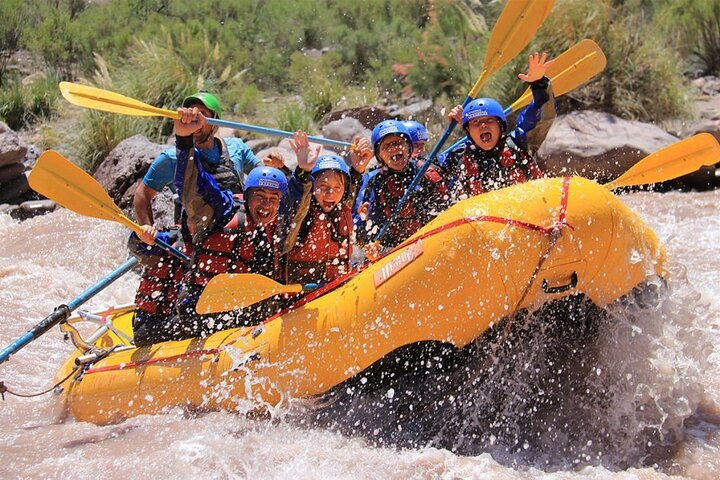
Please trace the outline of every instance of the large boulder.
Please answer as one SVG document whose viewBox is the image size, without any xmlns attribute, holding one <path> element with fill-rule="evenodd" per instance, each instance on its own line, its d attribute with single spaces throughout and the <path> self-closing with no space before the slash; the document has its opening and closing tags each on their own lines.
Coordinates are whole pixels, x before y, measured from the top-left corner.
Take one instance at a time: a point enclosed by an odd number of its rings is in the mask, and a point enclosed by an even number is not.
<svg viewBox="0 0 720 480">
<path fill-rule="evenodd" d="M 142 178 L 155 158 L 169 147 L 162 145 L 154 144 L 142 135 L 135 135 L 122 141 L 112 150 L 104 161 L 98 166 L 93 175 L 116 202 L 120 203 L 127 191 L 132 188 L 133 193 L 138 181 Z"/>
<path fill-rule="evenodd" d="M 623 173 L 645 156 L 673 143 L 678 139 L 656 126 L 640 122 L 624 120 L 611 114 L 593 111 L 580 111 L 560 116 L 556 119 L 538 153 L 541 165 L 547 173 L 554 176 L 575 175 L 591 178 L 604 182 L 615 178 Z"/>
<path fill-rule="evenodd" d="M 549 174 L 555 176 L 576 175 L 595 179 L 600 182 L 607 182 L 621 175 L 643 158 L 677 141 L 678 138 L 651 124 L 621 119 L 611 114 L 592 111 L 580 111 L 561 116 L 556 119 L 538 153 L 541 167 Z M 660 189 L 704 189 L 717 186 L 717 180 L 714 167 L 705 167 L 695 172 L 659 186 Z"/>
<path fill-rule="evenodd" d="M 391 118 L 390 111 L 386 108 L 376 105 L 371 106 L 366 106 L 342 110 L 330 112 L 323 119 L 323 123 L 327 124 L 336 120 L 340 120 L 348 117 L 357 119 L 366 128 L 371 130 L 378 123 L 386 119 Z"/>
<path fill-rule="evenodd" d="M 27 146 L 17 133 L 10 129 L 7 124 L 0 122 L 0 167 L 17 163 L 21 163 L 25 157 L 27 150 Z"/>
<path fill-rule="evenodd" d="M 365 127 L 358 119 L 351 117 L 345 117 L 347 118 L 332 121 L 322 127 L 321 132 L 324 137 L 336 140 L 352 143 L 356 136 L 370 138 L 371 130 Z"/>
<path fill-rule="evenodd" d="M 0 203 L 9 203 L 18 204 L 25 200 L 24 195 L 31 190 L 28 183 L 27 176 L 23 173 L 22 173 L 8 182 L 0 185 Z"/>
</svg>

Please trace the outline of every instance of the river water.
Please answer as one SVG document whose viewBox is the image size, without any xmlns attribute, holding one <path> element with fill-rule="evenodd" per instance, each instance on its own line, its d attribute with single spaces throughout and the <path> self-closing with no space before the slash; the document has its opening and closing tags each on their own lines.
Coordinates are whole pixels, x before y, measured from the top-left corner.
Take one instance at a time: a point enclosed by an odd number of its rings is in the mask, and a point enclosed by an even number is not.
<svg viewBox="0 0 720 480">
<path fill-rule="evenodd" d="M 438 418 L 454 413 L 456 428 L 436 429 L 434 438 L 412 445 L 378 441 L 366 429 L 356 434 L 341 417 L 325 423 L 307 422 L 301 406 L 274 410 L 268 418 L 254 418 L 227 411 L 190 415 L 177 409 L 161 415 L 136 417 L 117 425 L 100 427 L 71 420 L 60 421 L 53 394 L 27 399 L 8 396 L 0 405 L 0 478 L 50 478 L 90 476 L 97 478 L 146 478 L 150 477 L 283 479 L 390 478 L 587 479 L 720 478 L 720 242 L 720 191 L 699 193 L 636 193 L 623 198 L 654 228 L 668 248 L 671 281 L 650 307 L 640 301 L 610 308 L 592 357 L 591 373 L 584 380 L 587 390 L 555 392 L 556 398 L 542 405 L 514 402 L 520 405 L 495 418 L 491 429 L 482 401 L 488 386 L 462 385 L 456 399 Z M 87 219 L 62 210 L 20 223 L 0 214 L 0 345 L 5 347 L 63 302 L 67 302 L 126 260 L 124 230 L 111 222 Z M 0 378 L 13 391 L 29 393 L 49 388 L 56 370 L 72 349 L 53 329 L 0 366 Z M 108 287 L 85 307 L 98 308 L 131 302 L 139 278 L 132 272 Z M 507 382 L 498 374 L 489 378 L 503 398 L 524 399 L 533 390 L 526 384 L 538 381 L 522 374 Z M 361 425 L 389 423 L 366 407 L 353 413 Z M 532 358 L 526 358 L 527 371 L 533 371 Z M 558 436 L 563 429 L 574 434 Z"/>
</svg>

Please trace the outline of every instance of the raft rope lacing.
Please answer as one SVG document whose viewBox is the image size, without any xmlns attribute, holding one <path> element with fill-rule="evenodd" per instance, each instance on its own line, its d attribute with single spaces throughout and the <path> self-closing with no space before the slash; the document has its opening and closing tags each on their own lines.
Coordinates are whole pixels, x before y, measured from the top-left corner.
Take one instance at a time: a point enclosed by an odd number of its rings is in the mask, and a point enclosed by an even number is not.
<svg viewBox="0 0 720 480">
<path fill-rule="evenodd" d="M 492 355 L 488 355 L 479 367 L 475 369 L 475 375 L 469 377 L 468 381 L 474 381 L 489 365 L 493 361 L 493 357 L 498 348 L 506 341 L 509 336 L 516 319 L 521 305 L 529 293 L 543 266 L 562 234 L 562 229 L 567 228 L 573 228 L 566 221 L 570 177 L 563 177 L 563 181 L 559 217 L 549 232 L 549 245 L 539 260 L 524 290 L 511 314 L 507 318 L 502 332 L 499 339 L 494 344 L 492 350 Z"/>
<path fill-rule="evenodd" d="M 407 240 L 385 254 L 384 257 L 404 248 L 422 239 L 433 236 L 441 232 L 470 223 L 483 222 L 494 222 L 540 232 L 550 237 L 550 244 L 539 260 L 522 294 L 513 311 L 515 314 L 529 292 L 545 262 L 561 235 L 561 230 L 566 227 L 572 228 L 566 221 L 570 177 L 563 177 L 563 181 L 558 219 L 553 225 L 547 227 L 518 220 L 494 216 L 480 215 L 465 217 L 433 229 Z M 159 363 L 166 363 L 191 358 L 197 358 L 205 356 L 217 356 L 225 349 L 274 319 L 300 307 L 334 289 L 352 278 L 368 266 L 363 265 L 332 281 L 304 296 L 291 306 L 275 314 L 260 324 L 248 329 L 239 336 L 218 348 L 196 350 L 166 357 L 154 357 L 146 359 L 96 367 L 91 367 L 84 371 L 84 375 L 139 367 Z M 511 319 L 504 328 L 499 344 L 505 341 L 512 325 Z"/>
</svg>

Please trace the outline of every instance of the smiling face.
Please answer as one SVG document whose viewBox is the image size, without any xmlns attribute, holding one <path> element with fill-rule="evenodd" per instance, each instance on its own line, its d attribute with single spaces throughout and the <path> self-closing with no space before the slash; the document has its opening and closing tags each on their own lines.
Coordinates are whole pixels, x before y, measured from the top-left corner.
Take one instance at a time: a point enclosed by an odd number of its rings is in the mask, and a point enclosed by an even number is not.
<svg viewBox="0 0 720 480">
<path fill-rule="evenodd" d="M 381 161 L 387 165 L 391 169 L 395 171 L 402 171 L 407 165 L 411 155 L 409 145 L 406 139 L 402 136 L 394 134 L 390 134 L 382 139 L 378 148 L 378 153 Z"/>
<path fill-rule="evenodd" d="M 487 151 L 493 149 L 497 144 L 501 135 L 501 128 L 500 121 L 495 117 L 481 117 L 472 119 L 467 124 L 466 129 L 470 137 L 475 144 L 482 149 Z"/>
<path fill-rule="evenodd" d="M 249 197 L 247 200 L 247 207 L 248 213 L 254 222 L 260 225 L 266 225 L 272 222 L 277 216 L 282 194 L 278 190 L 263 188 L 253 188 L 249 190 Z"/>
<path fill-rule="evenodd" d="M 328 212 L 334 208 L 343 198 L 345 191 L 345 176 L 340 172 L 332 170 L 324 170 L 317 175 L 313 182 L 313 193 L 316 200 L 324 212 Z"/>
</svg>

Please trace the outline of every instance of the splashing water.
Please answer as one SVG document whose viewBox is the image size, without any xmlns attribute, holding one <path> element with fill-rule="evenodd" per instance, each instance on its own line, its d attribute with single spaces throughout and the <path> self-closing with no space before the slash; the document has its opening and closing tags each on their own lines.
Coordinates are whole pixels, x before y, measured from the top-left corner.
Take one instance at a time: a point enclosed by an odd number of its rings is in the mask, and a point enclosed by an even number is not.
<svg viewBox="0 0 720 480">
<path fill-rule="evenodd" d="M 136 417 L 118 425 L 99 427 L 74 421 L 57 424 L 52 395 L 27 400 L 11 397 L 1 404 L 0 478 L 30 478 L 105 474 L 112 477 L 138 478 L 151 476 L 234 478 L 663 478 L 668 474 L 710 479 L 720 477 L 720 343 L 718 339 L 720 299 L 717 275 L 719 268 L 720 192 L 699 193 L 635 194 L 624 199 L 651 224 L 668 248 L 671 279 L 666 287 L 657 282 L 602 311 L 579 299 L 516 318 L 507 339 L 490 338 L 455 356 L 429 347 L 419 377 L 413 375 L 363 395 L 340 392 L 331 404 L 315 409 L 300 401 L 271 410 L 269 418 L 248 418 L 249 405 L 238 405 L 238 411 L 192 414 L 175 409 L 161 415 Z M 7 345 L 60 304 L 69 301 L 125 260 L 125 234 L 118 226 L 60 211 L 19 224 L 0 214 L 0 344 Z M 16 391 L 33 392 L 48 387 L 56 370 L 72 349 L 52 330 L 0 367 L 0 378 Z M 90 301 L 88 308 L 131 302 L 139 279 L 131 272 Z M 423 392 L 419 402 L 412 399 L 415 392 Z"/>
</svg>

